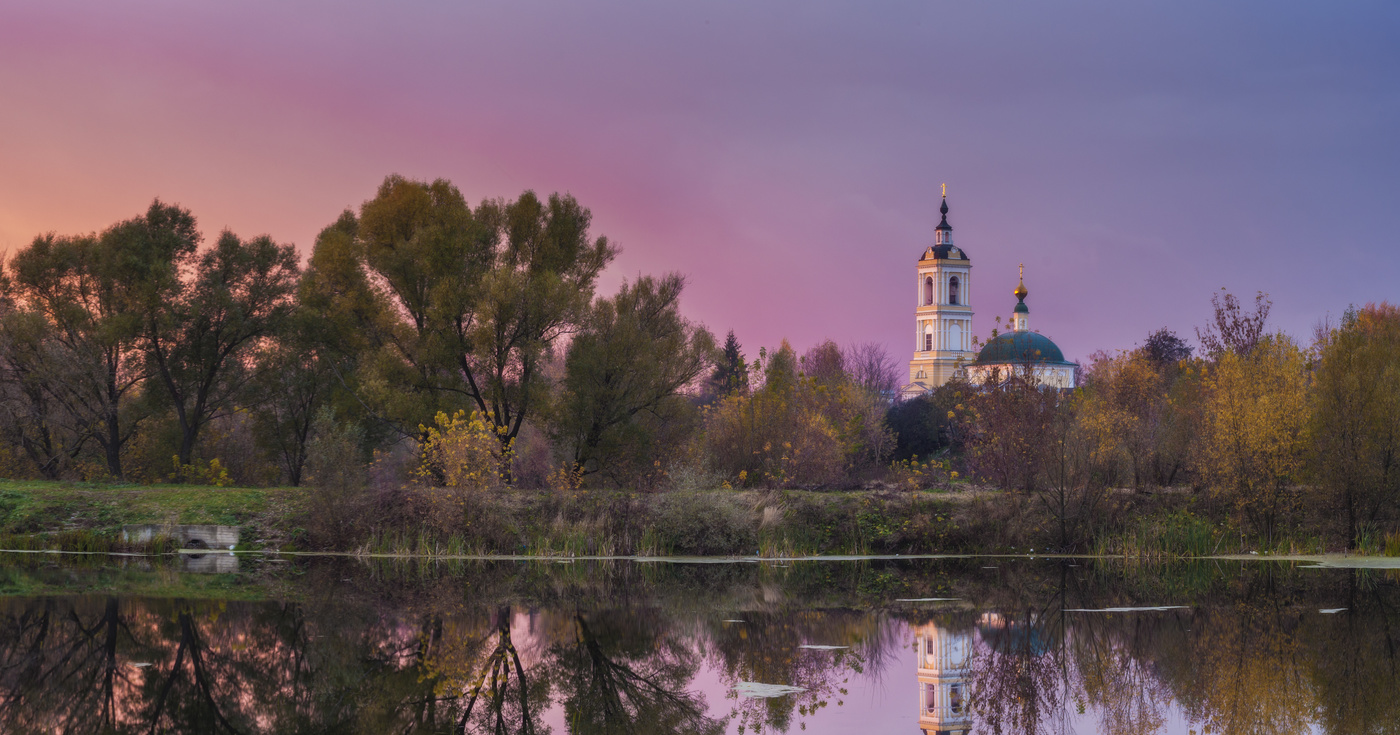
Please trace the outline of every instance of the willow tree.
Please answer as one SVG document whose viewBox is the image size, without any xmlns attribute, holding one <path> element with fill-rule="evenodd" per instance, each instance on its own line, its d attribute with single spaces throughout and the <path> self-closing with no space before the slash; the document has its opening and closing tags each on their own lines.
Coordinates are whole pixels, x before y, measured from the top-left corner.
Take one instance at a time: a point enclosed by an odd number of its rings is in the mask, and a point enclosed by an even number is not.
<svg viewBox="0 0 1400 735">
<path fill-rule="evenodd" d="M 13 256 L 0 286 L 16 308 L 4 329 L 17 349 L 10 353 L 33 381 L 32 386 L 65 417 L 72 450 L 91 438 L 102 448 L 107 470 L 113 477 L 122 477 L 121 450 L 133 434 L 141 415 L 133 399 L 148 373 L 140 342 L 143 320 L 158 313 L 165 314 L 178 299 L 181 265 L 192 257 L 200 239 L 190 212 L 155 200 L 143 215 L 115 224 L 98 235 L 67 237 L 43 234 Z M 33 329 L 24 330 L 22 316 Z"/>
<path fill-rule="evenodd" d="M 338 328 L 328 341 L 356 354 L 359 374 L 353 382 L 364 405 L 405 435 L 416 435 L 418 425 L 429 423 L 434 411 L 467 408 L 484 414 L 504 447 L 510 446 L 527 417 L 541 405 L 546 384 L 543 368 L 559 338 L 575 330 L 588 310 L 597 276 L 617 252 L 605 237 L 590 237 L 591 213 L 570 196 L 553 194 L 544 202 L 529 190 L 513 201 L 485 200 L 473 210 L 449 181 L 420 182 L 390 175 L 356 216 L 348 212 L 318 239 L 303 292 L 309 306 L 320 309 Z"/>
</svg>

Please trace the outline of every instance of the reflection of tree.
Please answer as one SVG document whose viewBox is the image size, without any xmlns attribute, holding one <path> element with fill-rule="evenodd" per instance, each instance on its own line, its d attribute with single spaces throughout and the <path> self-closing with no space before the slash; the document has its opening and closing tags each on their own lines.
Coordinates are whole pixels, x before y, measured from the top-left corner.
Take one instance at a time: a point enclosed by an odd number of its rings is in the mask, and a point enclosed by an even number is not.
<svg viewBox="0 0 1400 735">
<path fill-rule="evenodd" d="M 796 694 L 768 698 L 739 700 L 735 708 L 741 732 L 786 731 L 791 727 L 794 713 L 805 718 L 828 706 L 833 699 L 842 706 L 850 674 L 864 673 L 866 660 L 888 659 L 885 648 L 898 644 L 892 637 L 882 634 L 887 622 L 880 615 L 787 611 L 781 613 L 747 612 L 744 624 L 729 624 L 712 631 L 714 652 L 732 700 L 739 697 L 732 690 L 741 681 L 795 686 L 806 690 Z M 807 643 L 851 646 L 840 650 L 812 650 L 799 647 Z"/>
<path fill-rule="evenodd" d="M 1099 710 L 1101 731 L 1110 735 L 1146 735 L 1160 731 L 1166 723 L 1166 711 L 1171 699 L 1170 693 L 1157 676 L 1153 646 L 1161 638 L 1158 634 L 1165 621 L 1157 616 L 1127 615 L 1121 630 L 1106 615 L 1088 614 L 1076 621 L 1071 630 L 1075 669 L 1083 698 Z M 1177 627 L 1177 618 L 1172 616 L 1170 626 Z"/>
<path fill-rule="evenodd" d="M 188 608 L 178 613 L 179 640 L 173 665 L 164 678 L 154 699 L 152 713 L 149 718 L 151 732 L 155 733 L 166 719 L 174 730 L 239 733 L 229 721 L 216 697 L 214 678 L 234 690 L 240 678 L 225 676 L 232 672 L 220 671 L 216 677 L 210 674 L 205 639 L 201 636 L 192 613 Z M 192 688 L 186 696 L 170 697 L 173 690 L 186 687 Z M 187 659 L 189 663 L 188 673 L 184 664 Z"/>
<path fill-rule="evenodd" d="M 1065 701 L 1062 690 L 1064 662 L 1052 640 L 1040 614 L 1028 608 L 1015 618 L 991 616 L 981 629 L 984 646 L 973 655 L 970 667 L 970 706 L 991 733 L 1023 733 L 1030 735 L 1049 731 L 1048 726 L 1053 718 L 1064 711 Z"/>
<path fill-rule="evenodd" d="M 133 641 L 131 631 L 121 616 L 116 598 L 108 597 L 92 622 L 85 622 L 77 609 L 68 609 L 66 616 L 48 605 L 27 607 L 15 615 L 6 615 L 0 625 L 0 724 L 5 732 L 57 730 L 74 733 L 115 730 L 118 706 L 116 692 L 130 682 L 116 654 L 121 636 Z"/>
<path fill-rule="evenodd" d="M 550 666 L 554 667 L 570 732 L 580 735 L 691 733 L 715 735 L 724 731 L 724 723 L 706 716 L 703 696 L 685 690 L 699 665 L 699 657 L 690 642 L 673 635 L 659 635 L 649 621 L 634 616 L 604 615 L 592 623 L 581 612 L 573 615 L 574 639 L 557 642 L 549 651 Z"/>
<path fill-rule="evenodd" d="M 1312 681 L 1317 690 L 1319 715 L 1325 732 L 1364 735 L 1400 732 L 1400 697 L 1396 697 L 1396 682 L 1400 680 L 1400 629 L 1400 612 L 1393 601 L 1386 598 L 1379 583 L 1367 572 L 1353 570 L 1348 573 L 1344 613 L 1318 617 L 1307 639 Z"/>
<path fill-rule="evenodd" d="M 1192 622 L 1190 678 L 1178 695 L 1194 720 L 1201 722 L 1210 732 L 1228 735 L 1243 733 L 1269 735 L 1307 732 L 1315 713 L 1313 692 L 1299 661 L 1300 652 L 1296 618 L 1287 621 L 1275 601 L 1242 602 L 1232 608 L 1203 611 Z"/>
<path fill-rule="evenodd" d="M 496 610 L 494 630 L 495 645 L 477 670 L 471 655 L 456 657 L 456 674 L 447 672 L 442 667 L 443 661 L 428 659 L 427 671 L 437 670 L 444 680 L 435 688 L 441 692 L 445 683 L 450 688 L 459 688 L 459 694 L 447 698 L 456 700 L 462 709 L 455 729 L 465 735 L 473 731 L 492 733 L 496 735 L 548 733 L 548 728 L 539 723 L 540 710 L 548 695 L 548 683 L 540 676 L 531 684 L 511 635 L 511 614 L 509 606 Z M 468 639 L 464 651 L 482 650 L 483 639 Z M 434 639 L 441 637 L 441 624 L 435 627 Z M 438 641 L 429 641 L 430 647 Z"/>
<path fill-rule="evenodd" d="M 1067 567 L 1061 566 L 1054 577 L 1007 580 L 1007 589 L 1013 596 L 1006 613 L 987 613 L 982 616 L 979 632 L 983 644 L 974 653 L 970 662 L 970 707 L 988 731 L 997 735 L 1004 733 L 1033 734 L 1051 731 L 1052 719 L 1064 716 L 1069 695 L 1070 673 L 1063 648 L 1067 635 L 1064 609 L 1072 593 L 1083 599 L 1084 592 L 1069 575 Z"/>
</svg>

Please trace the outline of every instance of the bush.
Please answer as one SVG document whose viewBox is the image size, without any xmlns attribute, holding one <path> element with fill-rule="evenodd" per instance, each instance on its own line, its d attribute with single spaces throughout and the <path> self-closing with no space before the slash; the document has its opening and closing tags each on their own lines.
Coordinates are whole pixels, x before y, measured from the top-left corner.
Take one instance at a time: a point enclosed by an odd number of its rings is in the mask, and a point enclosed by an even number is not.
<svg viewBox="0 0 1400 735">
<path fill-rule="evenodd" d="M 445 487 L 475 490 L 498 489 L 504 486 L 503 470 L 509 467 L 512 459 L 509 447 L 504 448 L 491 426 L 480 414 L 474 412 L 469 416 L 462 410 L 450 417 L 441 411 L 436 414 L 434 427 L 419 427 L 426 437 L 421 448 L 422 460 L 419 475 L 422 480 Z"/>
<path fill-rule="evenodd" d="M 673 553 L 704 555 L 753 553 L 757 548 L 757 529 L 753 514 L 725 492 L 699 493 L 673 492 L 657 496 L 653 508 L 653 528 L 663 550 Z"/>
</svg>

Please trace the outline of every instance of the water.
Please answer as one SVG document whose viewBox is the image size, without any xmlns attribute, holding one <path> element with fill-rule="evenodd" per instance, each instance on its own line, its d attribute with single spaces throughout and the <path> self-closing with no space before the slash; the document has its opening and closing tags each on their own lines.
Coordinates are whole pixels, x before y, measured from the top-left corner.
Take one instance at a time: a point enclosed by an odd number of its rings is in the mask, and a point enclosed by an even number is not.
<svg viewBox="0 0 1400 735">
<path fill-rule="evenodd" d="M 1138 566 L 1106 561 L 991 558 L 707 564 L 620 561 L 434 563 L 213 556 L 184 561 L 0 554 L 0 732 L 475 733 L 1318 733 L 1397 732 L 1400 718 L 1400 570 L 1336 569 L 1280 562 L 1208 563 Z"/>
</svg>

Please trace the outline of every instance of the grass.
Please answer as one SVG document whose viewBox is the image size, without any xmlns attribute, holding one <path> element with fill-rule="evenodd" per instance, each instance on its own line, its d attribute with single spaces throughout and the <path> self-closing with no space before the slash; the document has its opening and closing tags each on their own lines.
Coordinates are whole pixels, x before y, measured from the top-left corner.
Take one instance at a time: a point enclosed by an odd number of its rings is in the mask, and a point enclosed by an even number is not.
<svg viewBox="0 0 1400 735">
<path fill-rule="evenodd" d="M 285 522 L 302 509 L 302 494 L 298 488 L 237 488 L 182 485 L 109 485 L 65 482 L 0 480 L 0 537 L 11 543 L 25 543 L 17 539 L 42 534 L 46 540 L 64 539 L 75 550 L 96 545 L 95 537 L 117 538 L 122 526 L 132 524 L 211 524 L 242 526 L 248 539 L 286 535 Z M 57 535 L 85 532 L 84 540 Z"/>
</svg>

